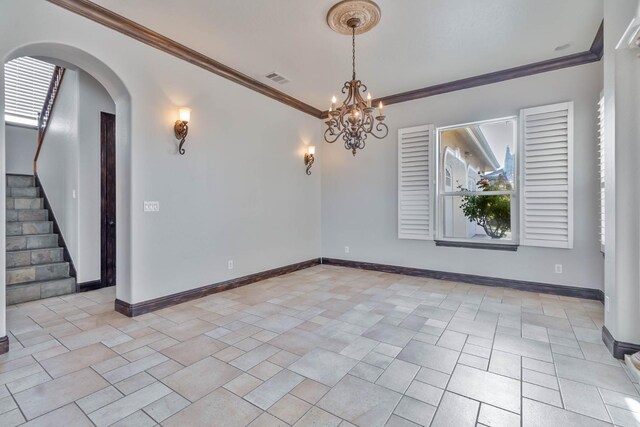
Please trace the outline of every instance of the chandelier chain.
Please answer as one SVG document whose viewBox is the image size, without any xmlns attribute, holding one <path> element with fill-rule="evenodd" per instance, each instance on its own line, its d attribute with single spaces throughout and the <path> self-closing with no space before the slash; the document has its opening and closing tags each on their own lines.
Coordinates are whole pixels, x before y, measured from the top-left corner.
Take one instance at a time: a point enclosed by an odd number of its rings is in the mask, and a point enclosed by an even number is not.
<svg viewBox="0 0 640 427">
<path fill-rule="evenodd" d="M 352 28 L 352 68 L 353 72 L 352 77 L 353 75 L 352 80 L 356 80 L 356 72 L 355 61 L 356 57 L 355 50 L 355 32 L 356 28 L 354 25 Z"/>
</svg>

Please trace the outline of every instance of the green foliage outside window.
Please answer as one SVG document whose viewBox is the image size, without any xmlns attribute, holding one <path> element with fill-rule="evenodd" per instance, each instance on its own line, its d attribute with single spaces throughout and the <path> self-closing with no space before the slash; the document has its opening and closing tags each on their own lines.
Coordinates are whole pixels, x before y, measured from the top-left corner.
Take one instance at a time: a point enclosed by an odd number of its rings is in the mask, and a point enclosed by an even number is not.
<svg viewBox="0 0 640 427">
<path fill-rule="evenodd" d="M 471 222 L 475 222 L 482 227 L 488 236 L 495 239 L 503 238 L 511 228 L 511 204 L 510 195 L 474 195 L 471 193 L 462 197 L 461 208 L 464 214 Z M 506 179 L 503 174 L 496 179 L 491 181 L 482 177 L 476 184 L 479 191 L 508 191 L 512 190 L 512 186 Z"/>
</svg>

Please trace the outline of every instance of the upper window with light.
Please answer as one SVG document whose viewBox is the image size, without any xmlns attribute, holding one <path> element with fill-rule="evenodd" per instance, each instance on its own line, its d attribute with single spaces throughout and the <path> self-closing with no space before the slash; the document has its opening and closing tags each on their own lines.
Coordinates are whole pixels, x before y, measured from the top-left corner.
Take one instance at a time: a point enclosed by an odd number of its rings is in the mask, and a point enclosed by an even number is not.
<svg viewBox="0 0 640 427">
<path fill-rule="evenodd" d="M 31 127 L 38 127 L 38 118 L 42 110 L 49 88 L 55 66 L 43 61 L 28 57 L 20 57 L 5 64 L 5 123 Z"/>
</svg>

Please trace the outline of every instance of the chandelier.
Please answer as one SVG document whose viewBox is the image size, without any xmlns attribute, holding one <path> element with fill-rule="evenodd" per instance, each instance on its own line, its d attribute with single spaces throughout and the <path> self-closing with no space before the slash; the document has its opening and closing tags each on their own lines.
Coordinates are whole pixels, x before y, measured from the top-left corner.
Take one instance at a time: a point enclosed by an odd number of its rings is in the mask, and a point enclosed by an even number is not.
<svg viewBox="0 0 640 427">
<path fill-rule="evenodd" d="M 329 12 L 327 19 L 329 24 L 334 30 L 344 34 L 349 31 L 352 37 L 352 79 L 344 83 L 341 92 L 346 96 L 340 107 L 336 106 L 337 98 L 333 97 L 326 122 L 327 126 L 324 135 L 325 142 L 333 143 L 342 138 L 345 148 L 355 156 L 358 149 L 364 149 L 368 136 L 371 135 L 378 139 L 384 139 L 388 134 L 388 126 L 383 122 L 385 118 L 382 101 L 376 110 L 372 105 L 372 97 L 368 92 L 366 100 L 362 97 L 367 91 L 367 86 L 356 78 L 355 54 L 355 35 L 369 30 L 379 21 L 380 11 L 377 5 L 369 0 L 344 0 L 333 7 Z"/>
</svg>

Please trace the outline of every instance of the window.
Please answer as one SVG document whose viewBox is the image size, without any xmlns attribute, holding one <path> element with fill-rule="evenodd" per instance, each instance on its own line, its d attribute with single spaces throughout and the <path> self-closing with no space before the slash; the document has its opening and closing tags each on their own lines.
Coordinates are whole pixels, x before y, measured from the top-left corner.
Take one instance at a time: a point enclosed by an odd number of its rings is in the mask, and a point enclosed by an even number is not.
<svg viewBox="0 0 640 427">
<path fill-rule="evenodd" d="M 38 123 L 38 117 L 44 104 L 55 66 L 51 64 L 28 57 L 21 57 L 5 64 L 5 122 L 28 126 L 36 127 Z"/>
<path fill-rule="evenodd" d="M 599 231 L 601 247 L 601 251 L 605 253 L 605 135 L 604 124 L 605 126 L 604 117 L 604 97 L 602 93 L 598 103 L 598 143 L 599 165 L 599 178 L 600 184 L 599 199 L 600 203 L 599 222 Z"/>
<path fill-rule="evenodd" d="M 516 244 L 516 212 L 517 177 L 516 168 L 516 118 L 507 118 L 442 128 L 438 129 L 438 153 L 439 181 L 436 211 L 439 215 L 437 233 L 440 240 L 509 244 Z"/>
<path fill-rule="evenodd" d="M 516 245 L 568 249 L 573 248 L 573 101 L 522 109 L 519 116 L 438 128 L 431 124 L 398 129 L 398 239 L 437 240 L 437 245 L 482 248 L 516 250 Z M 601 156 L 601 234 L 604 229 L 604 156 Z"/>
</svg>

